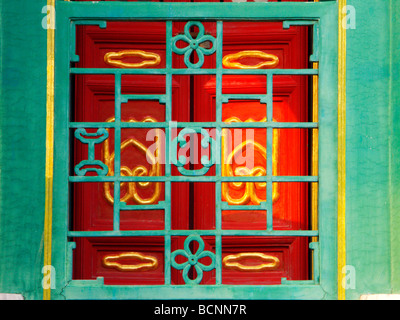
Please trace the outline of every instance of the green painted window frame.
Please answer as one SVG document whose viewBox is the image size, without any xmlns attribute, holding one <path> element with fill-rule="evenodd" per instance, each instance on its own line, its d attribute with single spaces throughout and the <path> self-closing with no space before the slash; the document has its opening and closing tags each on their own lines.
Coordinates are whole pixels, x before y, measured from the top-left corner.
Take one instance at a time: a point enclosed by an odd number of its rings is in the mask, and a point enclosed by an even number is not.
<svg viewBox="0 0 400 320">
<path fill-rule="evenodd" d="M 337 94 L 338 28 L 337 5 L 335 1 L 312 3 L 176 3 L 111 2 L 87 3 L 58 1 L 56 5 L 57 19 L 56 23 L 55 82 L 55 144 L 53 198 L 53 226 L 52 259 L 56 272 L 56 286 L 59 296 L 68 299 L 188 299 L 270 299 L 334 299 L 337 295 L 337 122 Z M 220 284 L 212 285 L 156 285 L 127 286 L 104 285 L 102 278 L 95 280 L 72 280 L 72 252 L 74 245 L 69 239 L 77 234 L 68 230 L 69 220 L 69 183 L 76 181 L 89 181 L 90 179 L 70 177 L 69 148 L 71 123 L 69 122 L 70 92 L 70 74 L 85 72 L 70 67 L 70 62 L 75 59 L 74 47 L 68 44 L 73 43 L 76 24 L 101 24 L 108 20 L 126 21 L 131 20 L 192 21 L 217 21 L 217 25 L 222 25 L 223 21 L 284 21 L 288 24 L 312 24 L 319 41 L 314 36 L 314 60 L 319 61 L 319 70 L 304 69 L 291 74 L 319 74 L 319 120 L 317 124 L 319 132 L 319 176 L 293 181 L 318 181 L 319 189 L 318 254 L 313 256 L 317 259 L 315 274 L 320 279 L 307 281 L 287 281 L 280 285 L 224 285 Z M 115 74 L 117 78 L 123 73 L 137 73 L 128 69 L 93 69 L 89 73 Z M 290 70 L 263 69 L 255 71 L 262 74 L 290 74 Z M 203 71 L 185 69 L 189 72 L 196 74 Z M 217 53 L 217 61 L 222 55 Z M 311 230 L 309 236 L 316 235 Z"/>
</svg>

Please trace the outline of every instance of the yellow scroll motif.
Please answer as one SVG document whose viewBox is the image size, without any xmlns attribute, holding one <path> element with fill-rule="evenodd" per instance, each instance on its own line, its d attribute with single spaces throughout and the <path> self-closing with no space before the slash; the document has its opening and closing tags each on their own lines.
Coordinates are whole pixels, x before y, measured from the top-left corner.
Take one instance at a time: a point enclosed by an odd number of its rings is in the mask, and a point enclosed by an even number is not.
<svg viewBox="0 0 400 320">
<path fill-rule="evenodd" d="M 127 253 L 123 253 L 115 255 L 108 255 L 103 258 L 103 265 L 108 268 L 114 268 L 120 271 L 128 271 L 133 272 L 146 271 L 155 270 L 158 266 L 158 261 L 156 257 L 146 255 L 136 252 L 129 252 Z M 134 264 L 122 264 L 114 260 L 118 260 L 120 259 L 133 259 L 143 261 L 142 263 Z"/>
<path fill-rule="evenodd" d="M 161 129 L 156 129 L 156 149 L 153 155 L 148 148 L 137 140 L 132 138 L 128 139 L 121 143 L 121 152 L 130 146 L 136 148 L 144 154 L 151 165 L 150 171 L 144 165 L 139 165 L 132 169 L 126 166 L 121 166 L 121 176 L 161 176 L 161 168 L 159 156 L 160 145 Z M 121 182 L 121 189 L 128 185 L 125 195 L 121 198 L 120 202 L 126 202 L 132 199 L 137 204 L 145 205 L 146 204 L 154 204 L 159 200 L 161 192 L 161 183 L 157 182 L 153 183 L 149 182 Z M 108 138 L 104 143 L 103 155 L 104 163 L 108 166 L 109 170 L 108 176 L 114 175 L 113 164 L 115 153 L 110 153 Z M 155 189 L 153 195 L 148 198 L 143 198 L 138 194 L 137 187 L 144 189 L 149 187 L 155 183 Z M 114 203 L 113 197 L 111 194 L 111 186 L 114 183 L 106 182 L 104 184 L 105 197 L 110 204 Z M 156 120 L 150 117 L 146 117 L 142 122 L 157 122 Z M 111 118 L 106 121 L 109 122 L 113 122 L 116 118 Z M 132 119 L 128 122 L 137 122 L 136 120 Z"/>
<path fill-rule="evenodd" d="M 140 50 L 124 50 L 117 52 L 109 52 L 105 54 L 104 59 L 105 63 L 116 67 L 123 68 L 143 68 L 151 66 L 155 66 L 159 65 L 161 61 L 161 57 L 157 54 L 152 52 L 148 52 Z M 120 60 L 126 57 L 134 57 L 136 56 L 140 57 L 144 59 L 149 59 L 143 61 L 139 63 L 127 63 Z"/>
<path fill-rule="evenodd" d="M 224 268 L 234 270 L 249 272 L 257 272 L 261 271 L 274 270 L 278 268 L 280 264 L 280 260 L 277 257 L 261 253 L 253 252 L 249 252 L 247 253 L 242 253 L 231 255 L 226 256 L 222 261 Z M 257 265 L 244 265 L 239 262 L 243 260 L 248 258 L 256 258 L 262 262 L 264 262 Z"/>
<path fill-rule="evenodd" d="M 279 64 L 279 58 L 275 55 L 256 50 L 247 50 L 227 55 L 224 57 L 222 62 L 224 67 L 228 68 L 237 69 L 259 69 L 265 67 L 273 68 Z M 265 61 L 261 62 L 256 65 L 245 65 L 236 61 L 244 58 L 258 58 L 265 59 Z"/>
<path fill-rule="evenodd" d="M 253 140 L 247 140 L 236 146 L 232 152 L 226 156 L 228 147 L 226 143 L 227 135 L 229 129 L 222 129 L 222 176 L 266 176 L 266 169 L 260 166 L 256 166 L 252 169 L 242 166 L 237 166 L 234 171 L 232 164 L 235 155 L 244 152 L 248 146 L 253 146 L 254 151 L 258 151 L 266 160 L 266 148 Z M 266 182 L 230 182 L 230 183 L 221 183 L 222 199 L 230 205 L 246 205 L 252 202 L 257 205 L 266 200 L 265 199 L 261 199 L 257 196 L 256 189 L 266 189 Z M 279 136 L 279 131 L 275 128 L 273 139 L 273 174 L 277 175 Z M 244 195 L 240 198 L 233 198 L 229 192 L 229 188 L 236 190 L 240 190 L 245 189 Z M 279 199 L 278 185 L 275 182 L 273 185 L 273 204 Z M 231 117 L 224 121 L 227 122 L 242 122 L 238 117 Z M 244 122 L 254 122 L 256 121 L 250 118 Z M 265 123 L 266 119 L 265 118 L 260 121 Z"/>
</svg>

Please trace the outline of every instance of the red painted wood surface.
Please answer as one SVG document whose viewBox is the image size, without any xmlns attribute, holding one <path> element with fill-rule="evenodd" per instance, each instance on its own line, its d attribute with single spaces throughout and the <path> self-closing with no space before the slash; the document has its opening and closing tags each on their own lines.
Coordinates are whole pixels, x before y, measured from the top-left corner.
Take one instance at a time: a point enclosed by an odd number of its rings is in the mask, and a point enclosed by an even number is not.
<svg viewBox="0 0 400 320">
<path fill-rule="evenodd" d="M 164 284 L 164 245 L 162 237 L 107 238 L 73 239 L 78 243 L 74 255 L 74 279 L 92 279 L 103 275 L 106 284 Z M 111 67 L 104 63 L 104 56 L 107 52 L 134 49 L 155 52 L 161 56 L 161 64 L 155 68 L 165 68 L 165 24 L 161 22 L 108 22 L 106 30 L 93 26 L 79 26 L 77 34 L 77 51 L 81 59 L 77 67 L 100 68 Z M 244 252 L 259 252 L 277 257 L 281 262 L 279 268 L 273 271 L 253 272 L 234 271 L 223 268 L 223 284 L 279 284 L 282 276 L 295 281 L 308 279 L 308 239 L 284 237 L 277 238 L 245 237 L 222 237 L 222 256 Z M 277 68 L 308 68 L 308 29 L 304 27 L 293 27 L 283 31 L 281 22 L 224 22 L 224 55 L 244 50 L 259 50 L 277 55 L 280 61 Z M 172 183 L 172 229 L 215 229 L 215 186 L 211 183 Z M 215 121 L 215 77 L 210 75 L 173 76 L 172 116 L 174 121 L 186 122 Z M 114 80 L 112 76 L 102 75 L 75 76 L 75 97 L 72 117 L 73 121 L 106 121 L 114 117 Z M 114 190 L 112 184 L 98 183 L 74 183 L 72 191 L 73 199 L 72 209 L 73 213 L 72 225 L 74 230 L 113 230 L 112 205 L 105 195 L 106 189 Z M 274 120 L 282 122 L 309 121 L 308 78 L 304 76 L 274 76 Z M 274 229 L 281 230 L 309 229 L 308 187 L 307 183 L 278 183 L 279 198 L 274 204 Z M 308 135 L 306 129 L 279 129 L 278 175 L 308 175 Z M 104 256 L 124 252 L 137 252 L 158 258 L 158 268 L 150 271 L 130 272 L 105 267 L 102 263 Z M 164 212 L 160 210 L 148 211 L 121 211 L 121 230 L 158 230 L 164 228 Z M 165 106 L 156 101 L 130 101 L 122 106 L 122 121 L 143 121 L 147 116 L 159 121 L 165 121 Z M 223 76 L 223 94 L 266 94 L 266 76 Z M 122 93 L 127 94 L 165 94 L 165 76 L 122 76 Z M 224 211 L 222 215 L 222 229 L 247 229 L 260 230 L 266 227 L 266 212 Z M 251 118 L 258 121 L 266 117 L 266 107 L 258 101 L 231 101 L 223 105 L 223 121 L 233 116 L 245 121 Z M 132 169 L 141 165 L 151 170 L 142 151 L 130 145 L 121 153 L 121 165 Z M 147 129 L 122 129 L 121 142 L 133 139 L 148 148 L 155 142 L 146 140 Z M 87 156 L 87 148 L 75 140 L 72 168 Z M 266 129 L 256 129 L 253 139 L 265 147 L 266 139 Z M 138 188 L 141 198 L 151 197 L 156 187 L 154 183 L 147 188 Z M 202 284 L 215 284 L 215 271 L 204 273 Z M 181 272 L 172 268 L 172 284 L 183 284 Z M 172 237 L 172 250 L 183 248 L 184 237 Z M 207 250 L 215 252 L 215 241 L 213 237 L 203 237 Z M 173 67 L 185 68 L 183 57 L 173 54 Z M 173 35 L 183 32 L 185 22 L 173 22 Z M 204 68 L 215 68 L 215 54 L 205 58 Z M 215 36 L 216 23 L 203 23 L 207 32 Z M 104 159 L 104 143 L 96 148 L 96 159 Z M 114 150 L 114 135 L 111 129 L 108 142 L 111 154 Z M 256 153 L 255 163 L 265 168 L 265 159 Z M 241 262 L 246 265 L 257 265 L 259 261 L 248 259 Z M 121 196 L 125 196 L 129 186 L 124 183 L 121 187 Z M 256 194 L 265 200 L 265 189 L 259 189 Z M 230 190 L 232 194 L 240 197 L 244 190 Z M 251 64 L 259 63 L 257 59 L 248 59 L 242 61 Z M 160 202 L 164 199 L 164 185 L 161 184 Z M 214 175 L 216 170 L 212 167 L 206 175 Z M 173 175 L 180 175 L 177 169 L 173 167 Z M 141 59 L 134 58 L 126 61 L 136 62 Z M 126 204 L 136 204 L 130 199 Z"/>
</svg>

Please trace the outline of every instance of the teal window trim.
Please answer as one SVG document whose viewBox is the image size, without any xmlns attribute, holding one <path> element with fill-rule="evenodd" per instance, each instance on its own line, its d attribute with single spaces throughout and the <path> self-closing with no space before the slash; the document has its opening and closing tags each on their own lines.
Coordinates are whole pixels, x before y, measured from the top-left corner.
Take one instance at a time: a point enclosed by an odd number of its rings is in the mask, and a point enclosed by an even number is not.
<svg viewBox="0 0 400 320">
<path fill-rule="evenodd" d="M 56 33 L 55 90 L 55 151 L 54 166 L 52 259 L 56 272 L 57 294 L 68 299 L 273 299 L 334 299 L 337 294 L 337 127 L 337 33 L 338 23 L 336 2 L 302 3 L 136 3 L 115 2 L 87 3 L 58 1 L 56 5 L 57 19 Z M 216 230 L 170 230 L 169 191 L 171 181 L 215 181 L 217 198 L 223 181 L 228 181 L 232 178 L 218 176 L 212 177 L 196 176 L 170 177 L 170 165 L 166 165 L 166 177 L 119 177 L 119 153 L 116 147 L 115 176 L 101 176 L 96 177 L 70 176 L 69 143 L 71 128 L 114 128 L 117 146 L 121 127 L 148 127 L 169 128 L 171 92 L 168 87 L 165 96 L 148 98 L 161 99 L 166 105 L 166 119 L 164 123 L 153 124 L 147 123 L 121 123 L 119 105 L 124 97 L 119 93 L 121 74 L 166 74 L 167 84 L 173 74 L 215 74 L 217 81 L 217 121 L 210 123 L 180 123 L 179 126 L 201 129 L 203 125 L 219 128 L 228 127 L 241 127 L 237 124 L 226 124 L 222 122 L 220 110 L 224 97 L 220 94 L 222 74 L 252 74 L 256 73 L 268 75 L 267 80 L 278 74 L 319 74 L 319 123 L 272 123 L 272 108 L 268 108 L 267 122 L 252 125 L 265 127 L 271 134 L 274 127 L 319 128 L 319 177 L 272 177 L 272 163 L 267 162 L 267 177 L 234 178 L 235 181 L 265 181 L 271 187 L 274 181 L 298 181 L 319 182 L 319 231 L 272 231 L 272 210 L 267 203 L 261 208 L 267 210 L 267 227 L 265 231 L 251 231 L 221 230 L 221 217 L 222 203 L 216 202 Z M 166 221 L 165 231 L 119 231 L 119 211 L 124 209 L 116 200 L 114 206 L 114 230 L 103 232 L 78 232 L 69 230 L 69 183 L 89 181 L 165 181 L 166 199 L 160 206 L 165 209 Z M 221 285 L 221 239 L 222 235 L 307 236 L 318 236 L 320 241 L 311 243 L 315 261 L 314 281 L 282 281 L 282 285 Z M 151 286 L 122 286 L 104 285 L 102 277 L 95 280 L 72 280 L 72 251 L 76 245 L 68 239 L 83 236 L 130 236 L 159 235 L 165 237 L 165 285 Z M 166 21 L 167 43 L 167 63 L 165 69 L 86 69 L 70 68 L 70 61 L 77 61 L 74 45 L 75 24 L 96 24 L 103 28 L 109 20 L 157 20 Z M 272 69 L 250 70 L 222 70 L 222 36 L 223 21 L 233 21 L 247 20 L 256 21 L 283 21 L 286 27 L 297 24 L 313 26 L 315 35 L 311 61 L 319 61 L 319 70 L 310 69 L 296 70 Z M 170 248 L 171 235 L 215 235 L 216 241 L 215 263 L 216 273 L 216 285 L 202 285 L 190 284 L 175 286 L 170 284 L 171 255 Z M 70 93 L 70 75 L 75 74 L 114 74 L 116 91 L 116 123 L 69 123 Z M 172 40 L 172 21 L 217 21 L 216 53 L 217 69 L 172 69 Z M 267 141 L 267 159 L 272 159 L 272 133 Z M 266 102 L 272 106 L 272 94 L 266 94 Z M 114 195 L 119 195 L 119 184 L 115 183 Z M 220 172 L 220 165 L 216 164 L 216 172 Z M 267 84 L 272 90 L 272 79 Z M 266 199 L 272 199 L 272 192 Z M 253 126 L 245 123 L 246 128 Z M 217 150 L 216 157 L 221 157 Z"/>
</svg>

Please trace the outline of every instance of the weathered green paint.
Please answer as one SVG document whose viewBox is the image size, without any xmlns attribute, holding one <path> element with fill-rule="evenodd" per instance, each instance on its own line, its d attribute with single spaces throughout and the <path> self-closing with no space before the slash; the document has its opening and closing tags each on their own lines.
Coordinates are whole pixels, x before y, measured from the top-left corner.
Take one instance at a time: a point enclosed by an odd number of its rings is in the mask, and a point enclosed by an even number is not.
<svg viewBox="0 0 400 320">
<path fill-rule="evenodd" d="M 42 239 L 44 218 L 44 198 L 45 132 L 46 70 L 46 30 L 42 29 L 42 11 L 45 1 L 25 1 L 18 3 L 7 1 L 1 1 L 1 40 L 1 116 L 0 142 L 1 147 L 0 224 L 0 292 L 11 293 L 23 293 L 27 299 L 41 299 L 41 287 L 43 260 L 43 243 Z"/>
<path fill-rule="evenodd" d="M 389 28 L 390 18 L 390 1 L 374 1 L 350 0 L 347 4 L 355 7 L 357 16 L 356 29 L 347 30 L 347 142 L 346 164 L 347 168 L 346 191 L 346 235 L 347 265 L 354 267 L 356 272 L 356 289 L 348 289 L 345 296 L 349 299 L 358 299 L 361 294 L 376 293 L 391 293 L 391 278 L 390 261 L 391 257 L 390 234 L 389 180 L 389 120 L 390 33 Z"/>
<path fill-rule="evenodd" d="M 389 189 L 391 218 L 390 222 L 391 228 L 391 277 L 393 293 L 400 293 L 400 212 L 400 76 L 400 56 L 399 52 L 400 46 L 400 2 L 391 0 L 391 57 L 390 61 L 391 65 L 391 73 L 389 119 Z"/>
<path fill-rule="evenodd" d="M 357 29 L 348 31 L 347 64 L 347 179 L 346 202 L 347 264 L 356 267 L 356 288 L 346 290 L 347 299 L 358 299 L 361 294 L 400 292 L 400 128 L 399 87 L 400 4 L 396 0 L 380 1 L 348 0 L 348 4 L 355 7 L 357 15 Z M 42 239 L 44 215 L 45 118 L 46 102 L 46 31 L 40 26 L 44 15 L 41 10 L 46 4 L 46 0 L 25 0 L 15 1 L 1 0 L 1 98 L 0 163 L 1 167 L 0 198 L 0 292 L 11 293 L 22 293 L 26 299 L 42 299 L 43 244 Z M 83 293 L 92 298 L 122 298 L 151 297 L 152 288 L 142 288 L 133 294 L 127 287 L 110 286 L 102 292 L 95 289 L 97 281 L 92 288 L 82 284 L 68 289 L 72 296 L 79 296 Z M 273 296 L 262 287 L 248 288 L 249 298 L 282 298 L 286 299 L 319 298 L 324 294 L 309 285 L 296 292 L 290 286 L 281 286 L 273 290 Z M 70 277 L 70 266 L 65 264 L 70 250 L 58 257 L 61 247 L 55 244 L 53 251 L 54 263 L 57 273 L 57 287 L 52 293 L 52 299 L 63 299 L 65 292 L 61 284 Z M 64 217 L 55 216 L 53 222 L 53 235 L 64 233 L 67 222 Z M 177 289 L 176 298 L 184 298 L 191 294 L 190 287 Z M 226 287 L 224 295 L 233 298 L 241 298 L 234 288 Z M 212 289 L 206 287 L 198 293 L 198 298 L 208 298 Z M 323 267 L 321 277 L 325 277 L 328 273 L 336 273 L 334 261 L 326 272 Z M 56 162 L 67 155 L 56 147 Z M 336 193 L 336 187 L 333 183 L 326 197 Z M 66 205 L 56 205 L 55 210 L 67 210 Z M 202 18 L 195 13 L 197 6 L 193 4 L 193 18 Z M 66 107 L 66 101 L 55 106 L 62 109 Z M 56 190 L 54 197 L 65 195 Z M 328 64 L 337 65 L 334 60 Z M 67 74 L 56 75 L 63 78 Z"/>
</svg>

